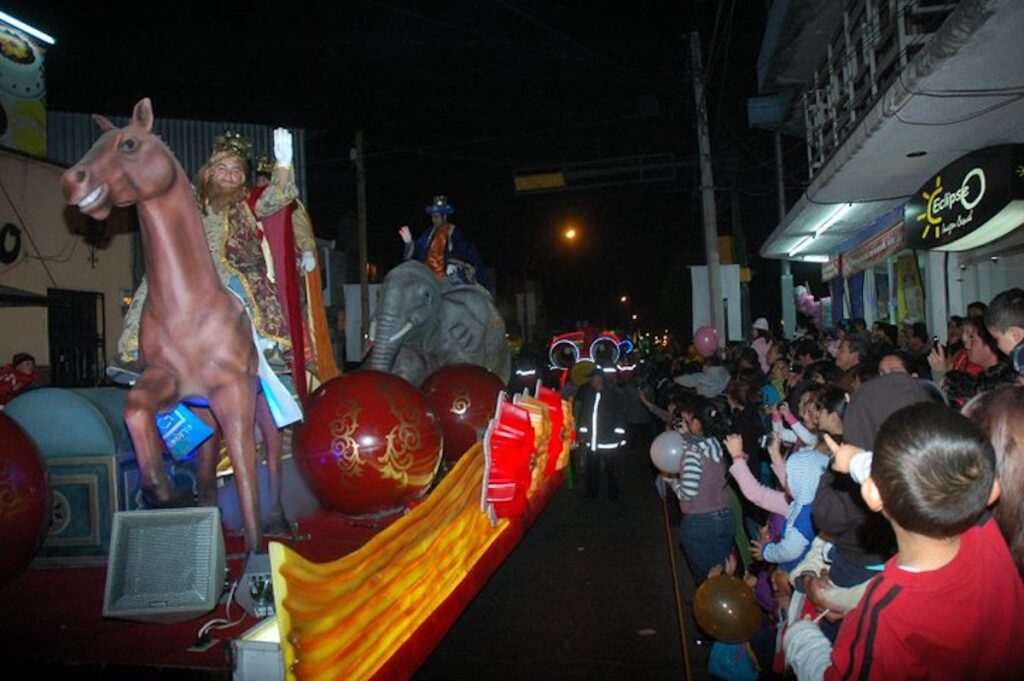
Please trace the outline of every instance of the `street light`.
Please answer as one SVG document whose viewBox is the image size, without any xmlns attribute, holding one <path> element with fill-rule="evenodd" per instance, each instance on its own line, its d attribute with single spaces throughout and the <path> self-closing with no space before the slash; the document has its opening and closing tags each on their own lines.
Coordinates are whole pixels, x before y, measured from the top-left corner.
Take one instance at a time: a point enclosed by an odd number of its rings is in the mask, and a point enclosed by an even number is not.
<svg viewBox="0 0 1024 681">
<path fill-rule="evenodd" d="M 628 296 L 626 295 L 622 295 L 619 300 L 620 300 L 621 303 L 627 303 L 628 301 Z"/>
<path fill-rule="evenodd" d="M 631 317 L 632 320 L 635 321 L 637 320 L 638 316 L 637 314 L 633 314 Z"/>
<path fill-rule="evenodd" d="M 563 236 L 566 240 L 571 242 L 575 240 L 578 235 L 578 230 L 574 227 L 568 227 L 563 231 Z"/>
</svg>

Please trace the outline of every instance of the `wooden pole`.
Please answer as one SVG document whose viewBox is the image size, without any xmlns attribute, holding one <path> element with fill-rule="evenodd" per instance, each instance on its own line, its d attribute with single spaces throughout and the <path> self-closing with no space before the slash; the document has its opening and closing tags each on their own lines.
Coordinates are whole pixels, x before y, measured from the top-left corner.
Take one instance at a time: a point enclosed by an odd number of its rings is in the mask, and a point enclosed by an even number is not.
<svg viewBox="0 0 1024 681">
<path fill-rule="evenodd" d="M 720 341 L 723 345 L 727 342 L 723 309 L 722 289 L 720 275 L 720 261 L 713 175 L 707 112 L 704 91 L 700 38 L 698 32 L 690 32 L 691 65 L 696 111 L 701 185 L 703 230 L 707 263 L 709 304 L 709 323 L 716 328 Z"/>
<path fill-rule="evenodd" d="M 357 208 L 360 290 L 361 313 L 360 320 L 360 327 L 362 356 L 365 356 L 368 341 L 370 308 L 369 301 L 368 258 L 368 252 L 365 167 L 364 160 L 364 142 L 363 131 L 356 131 L 353 155 L 356 167 L 357 195 Z"/>
</svg>

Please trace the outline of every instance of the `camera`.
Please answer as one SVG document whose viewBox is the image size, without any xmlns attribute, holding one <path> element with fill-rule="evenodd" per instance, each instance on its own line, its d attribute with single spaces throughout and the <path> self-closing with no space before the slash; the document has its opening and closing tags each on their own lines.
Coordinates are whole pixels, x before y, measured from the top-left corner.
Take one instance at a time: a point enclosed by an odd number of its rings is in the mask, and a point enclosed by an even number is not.
<svg viewBox="0 0 1024 681">
<path fill-rule="evenodd" d="M 932 344 L 935 349 L 939 349 L 938 348 L 940 344 L 940 340 L 938 336 L 937 335 L 933 335 L 932 340 Z"/>
</svg>

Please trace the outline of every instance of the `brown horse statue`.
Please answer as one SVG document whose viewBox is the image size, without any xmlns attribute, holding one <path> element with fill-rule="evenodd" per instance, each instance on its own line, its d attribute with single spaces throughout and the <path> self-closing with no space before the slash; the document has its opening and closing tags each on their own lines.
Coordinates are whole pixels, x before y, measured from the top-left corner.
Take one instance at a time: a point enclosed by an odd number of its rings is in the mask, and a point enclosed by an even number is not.
<svg viewBox="0 0 1024 681">
<path fill-rule="evenodd" d="M 184 169 L 160 139 L 152 133 L 153 114 L 149 98 L 136 103 L 128 126 L 119 129 L 103 116 L 93 116 L 103 133 L 80 161 L 64 173 L 61 186 L 68 202 L 95 219 L 104 220 L 114 207 L 137 205 L 149 291 L 141 319 L 139 338 L 141 374 L 126 398 L 125 418 L 138 460 L 145 495 L 153 505 L 179 505 L 162 462 L 163 447 L 154 415 L 172 410 L 179 401 L 209 405 L 196 414 L 222 432 L 234 471 L 244 526 L 247 551 L 261 550 L 262 534 L 254 426 L 257 421 L 267 447 L 272 499 L 271 526 L 287 526 L 281 504 L 281 468 L 282 438 L 258 384 L 258 357 L 250 319 L 241 301 L 225 288 L 215 269 L 199 209 Z M 201 504 L 216 505 L 216 466 L 219 444 L 213 437 L 201 446 L 198 461 L 199 495 Z"/>
</svg>

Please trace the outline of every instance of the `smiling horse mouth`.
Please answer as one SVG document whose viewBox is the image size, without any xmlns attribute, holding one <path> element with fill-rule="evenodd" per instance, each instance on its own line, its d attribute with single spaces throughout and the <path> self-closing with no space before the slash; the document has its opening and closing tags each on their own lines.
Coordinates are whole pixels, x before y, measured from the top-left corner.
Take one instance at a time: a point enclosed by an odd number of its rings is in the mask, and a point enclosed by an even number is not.
<svg viewBox="0 0 1024 681">
<path fill-rule="evenodd" d="M 106 185 L 100 185 L 75 204 L 80 210 L 85 211 L 95 207 L 106 197 L 107 191 Z"/>
</svg>

